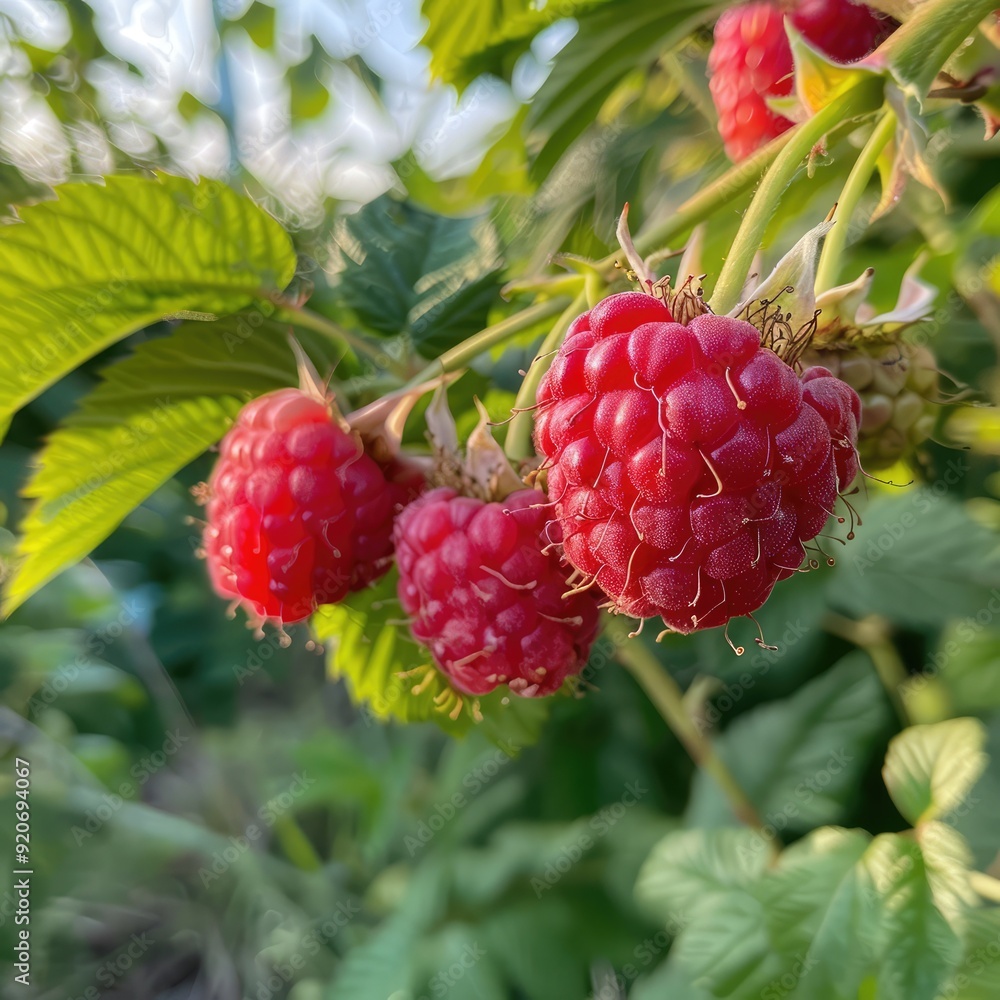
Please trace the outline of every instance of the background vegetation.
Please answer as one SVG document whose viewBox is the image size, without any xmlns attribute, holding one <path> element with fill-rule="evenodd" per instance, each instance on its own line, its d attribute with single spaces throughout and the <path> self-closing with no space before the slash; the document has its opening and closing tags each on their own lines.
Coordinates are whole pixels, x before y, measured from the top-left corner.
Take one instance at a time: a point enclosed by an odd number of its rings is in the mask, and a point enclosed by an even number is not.
<svg viewBox="0 0 1000 1000">
<path fill-rule="evenodd" d="M 649 631 L 628 646 L 634 671 L 657 659 L 684 690 L 699 768 L 618 659 L 624 644 L 612 631 L 594 649 L 584 694 L 453 736 L 433 723 L 384 722 L 406 699 L 358 706 L 336 670 L 358 678 L 416 662 L 404 639 L 372 651 L 387 617 L 370 599 L 320 625 L 329 650 L 310 649 L 302 626 L 288 649 L 226 617 L 200 563 L 191 487 L 208 475 L 210 446 L 245 399 L 295 377 L 281 337 L 288 323 L 355 406 L 371 400 L 481 329 L 528 308 L 536 290 L 506 281 L 555 275 L 553 253 L 600 259 L 617 252 L 614 223 L 628 201 L 633 231 L 653 233 L 726 171 L 703 72 L 713 18 L 727 4 L 596 0 L 552 4 L 424 0 L 421 22 L 409 3 L 344 4 L 330 21 L 306 4 L 216 3 L 210 19 L 197 4 L 133 3 L 125 14 L 102 3 L 0 4 L 0 204 L 43 200 L 53 184 L 116 173 L 125 179 L 77 195 L 82 216 L 111 233 L 54 240 L 38 208 L 39 253 L 19 271 L 0 253 L 7 411 L 13 414 L 0 458 L 1 542 L 11 566 L 25 524 L 35 562 L 7 582 L 9 617 L 0 628 L 0 844 L 13 857 L 14 757 L 31 760 L 33 982 L 29 991 L 4 978 L 5 995 L 403 1000 L 410 997 L 612 998 L 992 998 L 1000 995 L 1000 483 L 996 353 L 1000 335 L 1000 193 L 997 151 L 975 109 L 953 103 L 926 115 L 925 157 L 938 189 L 911 181 L 893 212 L 851 235 L 840 279 L 875 268 L 874 304 L 891 308 L 906 270 L 923 254 L 922 277 L 938 290 L 932 318 L 909 335 L 934 349 L 951 396 L 921 453 L 863 487 L 863 526 L 835 565 L 781 584 L 758 618 L 777 649 L 734 657 L 716 631 L 654 644 Z M 160 228 L 168 250 L 146 249 L 159 319 L 116 344 L 95 335 L 86 350 L 55 343 L 61 369 L 20 400 L 18 329 L 39 318 L 31 292 L 49 250 L 94 267 L 93 240 L 130 238 L 103 191 L 142 207 L 151 169 L 208 175 L 193 213 Z M 201 309 L 237 313 L 212 336 L 174 285 L 202 262 L 198 213 L 243 211 L 232 189 L 262 203 L 293 236 L 291 270 L 258 277 L 280 291 L 295 270 L 291 293 L 251 328 L 254 305 L 231 290 Z M 502 419 L 561 300 L 558 282 L 542 292 L 539 318 L 477 358 L 450 394 L 462 431 L 472 428 L 474 394 Z M 767 268 L 829 212 L 858 153 L 848 127 L 794 179 L 765 232 Z M 716 275 L 752 194 L 747 184 L 711 214 L 701 259 Z M 0 874 L 0 962 L 14 953 L 14 875 Z M 715 780 L 720 760 L 754 807 L 749 827 Z M 256 95 L 239 75 L 250 64 L 271 88 Z M 395 60 L 426 29 L 414 70 Z M 858 213 L 868 216 L 881 196 L 874 181 Z M 40 586 L 98 543 L 89 559 Z M 667 240 L 680 250 L 691 226 Z"/>
</svg>

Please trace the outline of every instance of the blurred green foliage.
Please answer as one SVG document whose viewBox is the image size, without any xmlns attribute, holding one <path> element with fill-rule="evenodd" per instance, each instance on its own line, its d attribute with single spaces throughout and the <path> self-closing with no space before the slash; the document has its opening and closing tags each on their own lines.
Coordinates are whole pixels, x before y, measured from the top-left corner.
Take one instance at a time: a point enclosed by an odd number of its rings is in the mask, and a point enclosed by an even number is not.
<svg viewBox="0 0 1000 1000">
<path fill-rule="evenodd" d="M 602 638 L 580 692 L 498 731 L 467 724 L 461 740 L 430 724 L 385 724 L 336 681 L 300 626 L 289 649 L 227 618 L 198 561 L 197 510 L 188 492 L 211 468 L 210 446 L 245 399 L 295 378 L 282 324 L 266 318 L 243 337 L 254 304 L 216 325 L 176 315 L 81 355 L 82 364 L 15 414 L 0 457 L 0 497 L 11 532 L 27 512 L 22 492 L 42 447 L 61 473 L 48 498 L 58 505 L 94 461 L 75 441 L 82 428 L 111 435 L 165 394 L 184 419 L 156 454 L 137 452 L 138 492 L 112 500 L 93 558 L 48 583 L 0 627 L 0 842 L 4 859 L 14 857 L 15 757 L 31 761 L 33 990 L 35 995 L 404 1000 L 411 998 L 747 998 L 986 1000 L 1000 995 L 1000 813 L 1000 490 L 996 352 L 1000 334 L 998 153 L 970 108 L 931 115 L 928 147 L 949 211 L 934 192 L 911 183 L 897 208 L 849 245 L 841 279 L 876 268 L 875 302 L 892 306 L 904 271 L 925 252 L 923 276 L 940 290 L 933 320 L 918 329 L 961 394 L 916 462 L 862 485 L 856 500 L 864 522 L 836 564 L 782 583 L 757 618 L 775 652 L 756 648 L 749 623 L 734 624 L 734 637 L 751 651 L 736 659 L 716 631 L 654 643 L 649 630 L 638 638 L 683 686 L 688 711 L 761 814 L 762 831 L 741 827 L 714 780 L 691 760 Z M 426 0 L 432 72 L 461 88 L 486 72 L 509 81 L 539 32 L 567 15 L 579 25 L 539 92 L 469 175 L 438 182 L 411 152 L 396 164 L 407 199 L 388 197 L 293 234 L 299 263 L 294 286 L 328 325 L 295 333 L 339 395 L 358 406 L 383 394 L 393 362 L 413 369 L 526 304 L 525 292 L 500 293 L 504 279 L 540 276 L 554 253 L 599 257 L 616 252 L 613 227 L 626 200 L 635 229 L 661 222 L 725 170 L 705 90 L 706 25 L 723 5 L 680 0 L 649 6 L 610 0 L 539 5 Z M 15 38 L 65 126 L 95 117 L 85 68 L 105 53 L 86 4 L 71 2 L 73 40 L 56 56 Z M 419 665 L 384 607 L 357 601 L 330 632 L 332 669 L 366 678 Z M 835 203 L 853 159 L 853 136 L 798 174 L 768 226 L 764 266 L 769 266 Z M 540 325 L 480 358 L 449 394 L 463 436 L 471 430 L 475 394 L 502 418 L 546 328 Z M 327 103 L 318 42 L 289 74 L 293 117 L 312 117 Z M 702 256 L 716 272 L 750 198 L 741 195 L 711 219 Z M 0 164 L 0 198 L 19 204 L 46 193 L 38 178 Z M 275 44 L 272 6 L 255 2 L 235 21 L 263 48 Z M 14 875 L 0 874 L 0 947 L 10 956 L 16 939 Z M 347 349 L 329 323 L 370 335 L 386 352 L 381 362 Z M 166 156 L 130 157 L 115 150 L 122 171 L 170 165 Z M 354 627 L 355 657 L 344 661 L 346 628 Z M 243 169 L 227 179 L 261 193 Z M 407 440 L 422 445 L 419 407 Z"/>
</svg>

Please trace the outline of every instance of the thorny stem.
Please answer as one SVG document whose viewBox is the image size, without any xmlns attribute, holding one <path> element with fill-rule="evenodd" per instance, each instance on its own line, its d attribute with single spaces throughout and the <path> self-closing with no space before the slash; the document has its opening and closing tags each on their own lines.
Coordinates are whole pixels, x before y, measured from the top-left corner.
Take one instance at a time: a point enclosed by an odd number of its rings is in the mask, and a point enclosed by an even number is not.
<svg viewBox="0 0 1000 1000">
<path fill-rule="evenodd" d="M 505 443 L 505 454 L 512 460 L 525 459 L 531 452 L 531 433 L 533 418 L 530 409 L 535 403 L 538 387 L 551 362 L 550 354 L 559 348 L 572 321 L 586 309 L 587 301 L 586 292 L 581 292 L 563 312 L 541 345 L 536 357 L 528 368 L 514 404 L 514 415 L 509 425 Z"/>
<path fill-rule="evenodd" d="M 636 249 L 644 256 L 663 249 L 756 184 L 765 170 L 797 132 L 796 128 L 787 131 L 767 144 L 744 161 L 733 166 L 721 176 L 679 206 L 665 222 L 638 235 L 635 240 Z M 615 262 L 621 254 L 615 253 L 597 262 L 596 266 L 607 279 L 615 276 Z"/>
<path fill-rule="evenodd" d="M 827 133 L 846 121 L 875 110 L 881 104 L 884 82 L 880 77 L 865 79 L 832 101 L 797 129 L 793 139 L 781 150 L 761 182 L 748 208 L 721 272 L 709 304 L 716 314 L 726 314 L 738 304 L 742 288 L 776 207 L 803 160 Z"/>
<path fill-rule="evenodd" d="M 889 623 L 875 614 L 858 621 L 830 612 L 823 618 L 823 626 L 826 631 L 850 642 L 867 653 L 902 725 L 907 727 L 912 723 L 902 695 L 902 689 L 908 678 L 906 667 L 891 639 Z"/>
<path fill-rule="evenodd" d="M 391 358 L 386 351 L 345 329 L 338 324 L 307 308 L 285 303 L 276 314 L 276 320 L 316 332 L 347 345 L 355 354 L 371 362 L 378 367 L 388 369 L 401 378 L 405 376 L 405 371 L 400 363 Z"/>
<path fill-rule="evenodd" d="M 848 239 L 850 222 L 864 194 L 882 152 L 895 135 L 897 123 L 896 115 L 889 109 L 880 120 L 851 170 L 843 189 L 833 217 L 836 224 L 826 238 L 818 266 L 815 283 L 815 291 L 817 295 L 834 287 L 839 277 L 841 258 Z"/>
<path fill-rule="evenodd" d="M 641 642 L 625 638 L 625 625 L 615 622 L 607 627 L 615 636 L 617 648 L 616 656 L 644 690 L 664 720 L 685 748 L 697 766 L 712 777 L 726 797 L 736 817 L 767 839 L 763 831 L 763 823 L 757 811 L 711 743 L 697 727 L 688 712 L 680 689 L 673 678 Z"/>
<path fill-rule="evenodd" d="M 490 348 L 541 321 L 562 312 L 571 301 L 568 297 L 560 296 L 529 307 L 479 332 L 455 347 L 445 352 L 437 359 L 429 364 L 409 381 L 404 388 L 412 388 L 446 373 L 465 367 L 475 358 Z"/>
</svg>

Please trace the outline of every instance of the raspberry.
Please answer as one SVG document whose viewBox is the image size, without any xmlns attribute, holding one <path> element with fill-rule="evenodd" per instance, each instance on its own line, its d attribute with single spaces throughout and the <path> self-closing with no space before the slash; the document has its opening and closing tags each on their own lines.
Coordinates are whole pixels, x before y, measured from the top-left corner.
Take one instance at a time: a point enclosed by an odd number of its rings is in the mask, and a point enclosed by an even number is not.
<svg viewBox="0 0 1000 1000">
<path fill-rule="evenodd" d="M 641 292 L 626 292 L 608 297 L 575 321 L 539 389 L 535 441 L 548 466 L 548 487 L 569 563 L 608 595 L 614 610 L 640 619 L 660 615 L 669 627 L 683 633 L 726 624 L 731 617 L 748 614 L 762 605 L 775 583 L 796 571 L 803 559 L 803 545 L 820 533 L 839 494 L 857 475 L 856 442 L 860 403 L 854 390 L 822 368 L 809 369 L 801 378 L 771 350 L 761 347 L 761 333 L 747 321 L 705 314 L 679 325 L 662 302 Z"/>
<path fill-rule="evenodd" d="M 460 495 L 446 486 L 432 490 L 401 512 L 394 532 L 400 576 L 399 596 L 415 637 L 429 648 L 438 666 L 450 679 L 455 688 L 469 695 L 484 695 L 503 683 L 523 697 L 550 695 L 584 665 L 597 628 L 598 599 L 590 593 L 567 594 L 567 575 L 545 534 L 544 494 L 534 489 L 521 489 L 497 503 Z"/>
<path fill-rule="evenodd" d="M 935 356 L 928 348 L 903 341 L 892 341 L 860 346 L 842 345 L 808 351 L 803 359 L 808 363 L 824 365 L 859 393 L 862 405 L 859 427 L 859 452 L 862 465 L 871 472 L 882 469 L 913 453 L 929 436 L 936 420 L 938 381 Z"/>
<path fill-rule="evenodd" d="M 254 619 L 289 623 L 308 617 L 317 604 L 338 602 L 350 591 L 370 584 L 389 568 L 392 551 L 391 538 L 394 504 L 403 494 L 389 486 L 379 466 L 366 454 L 357 438 L 335 421 L 327 405 L 305 392 L 288 387 L 260 397 L 245 406 L 221 444 L 219 458 L 210 477 L 205 546 L 211 580 L 218 594 L 240 600 Z"/>
<path fill-rule="evenodd" d="M 791 126 L 792 122 L 768 108 L 767 98 L 790 95 L 793 85 L 793 57 L 784 26 L 784 5 L 767 0 L 740 5 L 723 13 L 716 24 L 714 45 L 709 56 L 710 88 L 719 117 L 719 130 L 731 160 L 740 161 Z M 790 22 L 810 42 L 836 62 L 853 62 L 869 54 L 893 29 L 896 23 L 866 6 L 846 0 L 800 0 L 791 7 Z"/>
</svg>

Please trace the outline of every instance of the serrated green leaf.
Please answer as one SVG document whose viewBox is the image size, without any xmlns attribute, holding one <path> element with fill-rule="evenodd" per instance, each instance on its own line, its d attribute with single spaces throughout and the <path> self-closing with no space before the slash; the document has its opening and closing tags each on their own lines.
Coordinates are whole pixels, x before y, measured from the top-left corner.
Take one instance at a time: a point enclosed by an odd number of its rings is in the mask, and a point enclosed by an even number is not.
<svg viewBox="0 0 1000 1000">
<path fill-rule="evenodd" d="M 396 991 L 409 986 L 415 959 L 415 949 L 424 932 L 439 919 L 445 902 L 447 883 L 440 865 L 434 860 L 428 860 L 412 872 L 401 905 L 361 943 L 352 948 L 340 966 L 327 994 L 328 1000 L 381 1000 L 398 995 Z"/>
<path fill-rule="evenodd" d="M 881 955 L 877 975 L 879 1000 L 936 1000 L 941 986 L 960 954 L 959 939 L 935 906 L 921 849 L 914 841 L 895 834 L 883 834 L 875 839 L 862 861 L 879 897 L 879 915 L 876 927 Z"/>
<path fill-rule="evenodd" d="M 884 780 L 897 809 L 914 826 L 946 815 L 963 801 L 986 767 L 987 758 L 984 752 L 987 731 L 980 721 L 970 718 L 960 718 L 930 725 L 912 726 L 895 737 L 889 745 L 883 770 Z"/>
<path fill-rule="evenodd" d="M 103 348 L 152 322 L 185 310 L 224 315 L 238 311 L 252 301 L 283 289 L 293 277 L 296 261 L 290 239 L 283 229 L 254 203 L 224 185 L 163 175 L 155 179 L 127 176 L 109 176 L 103 185 L 70 183 L 56 188 L 56 199 L 20 209 L 22 223 L 0 227 L 0 297 L 5 303 L 0 319 L 0 420 L 4 423 L 24 403 Z"/>
<path fill-rule="evenodd" d="M 864 511 L 864 523 L 846 550 L 828 584 L 831 603 L 858 617 L 879 613 L 892 621 L 921 628 L 959 618 L 985 606 L 992 598 L 991 590 L 1000 586 L 1000 536 L 973 520 L 963 505 L 945 495 L 936 483 L 935 488 L 916 489 L 894 497 L 880 497 Z M 958 484 L 968 467 L 965 459 L 951 459 L 939 486 Z"/>
<path fill-rule="evenodd" d="M 716 741 L 718 751 L 767 824 L 773 825 L 779 833 L 786 827 L 802 829 L 838 819 L 869 764 L 869 754 L 889 723 L 890 711 L 871 662 L 865 653 L 856 652 L 839 661 L 835 666 L 785 700 L 768 703 L 736 719 Z M 712 779 L 702 771 L 696 777 L 687 816 L 692 824 L 711 826 L 733 821 L 729 805 Z"/>
<path fill-rule="evenodd" d="M 769 851 L 763 848 L 760 839 L 752 830 L 740 829 L 694 830 L 671 833 L 658 843 L 643 866 L 636 884 L 636 895 L 642 905 L 662 920 L 673 920 L 681 925 L 701 907 L 712 907 L 735 890 L 746 888 L 756 880 L 766 867 L 770 859 Z"/>
<path fill-rule="evenodd" d="M 449 685 L 444 675 L 433 666 L 429 652 L 414 640 L 403 622 L 399 621 L 400 609 L 396 596 L 397 576 L 395 568 L 375 586 L 350 596 L 339 604 L 320 607 L 311 622 L 318 639 L 329 646 L 328 666 L 331 677 L 345 679 L 354 703 L 368 710 L 378 720 L 394 719 L 404 723 L 433 721 L 451 735 L 461 736 L 478 726 L 489 739 L 516 752 L 535 741 L 553 700 L 521 698 L 502 688 L 478 698 L 461 695 Z"/>
<path fill-rule="evenodd" d="M 383 336 L 407 335 L 422 354 L 431 358 L 487 326 L 487 313 L 498 302 L 502 261 L 498 236 L 486 217 L 446 218 L 382 197 L 351 216 L 340 219 L 335 229 L 332 269 L 340 272 L 335 288 L 340 301 L 365 327 Z"/>
<path fill-rule="evenodd" d="M 921 848 L 925 864 L 926 875 L 936 907 L 945 917 L 957 933 L 961 933 L 968 910 L 978 905 L 978 897 L 971 887 L 969 876 L 973 861 L 970 848 L 964 837 L 949 824 L 937 821 L 925 821 L 916 831 L 917 840 Z"/>
<path fill-rule="evenodd" d="M 102 372 L 103 381 L 50 437 L 37 459 L 37 469 L 22 492 L 35 502 L 21 526 L 13 574 L 4 588 L 4 613 L 10 613 L 51 578 L 92 551 L 135 508 L 178 471 L 220 439 L 243 404 L 254 396 L 296 382 L 295 360 L 287 344 L 286 328 L 265 320 L 259 311 L 213 323 L 184 323 L 170 336 L 141 344 L 132 356 Z M 324 342 L 307 332 L 300 338 L 323 368 L 331 361 Z"/>
</svg>

